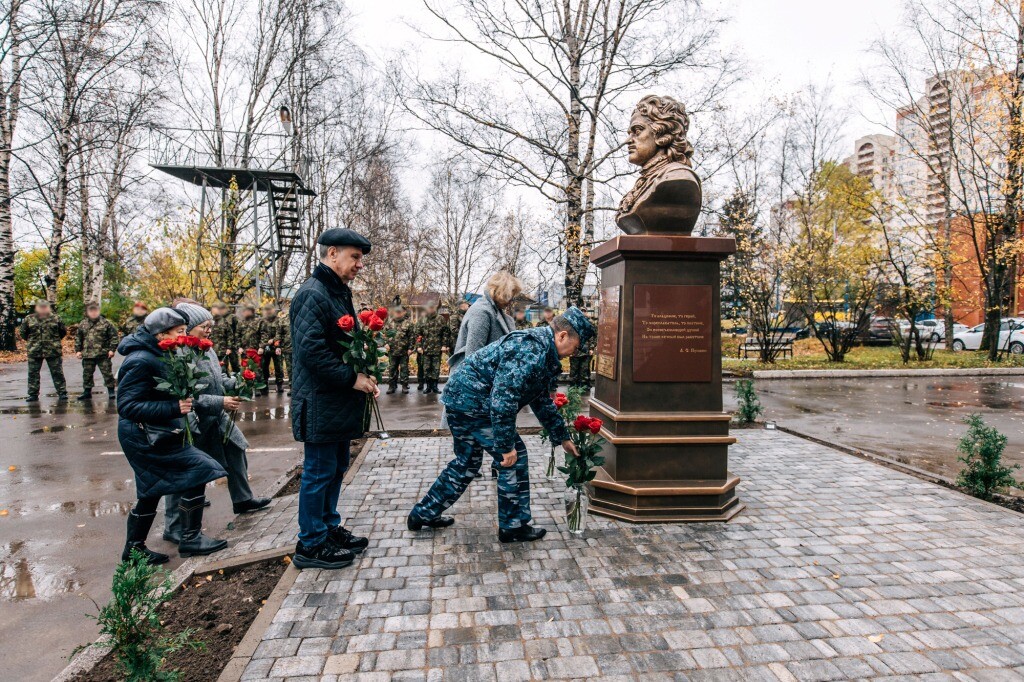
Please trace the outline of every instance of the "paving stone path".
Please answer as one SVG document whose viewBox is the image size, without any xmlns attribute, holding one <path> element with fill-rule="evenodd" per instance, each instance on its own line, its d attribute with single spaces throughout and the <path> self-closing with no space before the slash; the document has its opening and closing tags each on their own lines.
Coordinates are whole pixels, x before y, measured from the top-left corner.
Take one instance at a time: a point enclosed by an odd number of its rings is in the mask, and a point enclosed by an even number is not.
<svg viewBox="0 0 1024 682">
<path fill-rule="evenodd" d="M 716 679 L 815 680 L 870 678 L 1024 680 L 1024 516 L 779 432 L 741 430 L 730 467 L 743 478 L 739 491 L 748 508 L 730 524 L 634 525 L 593 517 L 584 539 L 566 533 L 561 485 L 543 480 L 543 446 L 530 436 L 534 523 L 550 529 L 546 540 L 525 546 L 502 546 L 496 539 L 495 486 L 489 477 L 475 482 L 453 511 L 458 523 L 445 531 L 412 533 L 405 529 L 405 515 L 451 455 L 447 439 L 399 439 L 373 444 L 341 499 L 348 528 L 371 537 L 370 549 L 350 568 L 339 571 L 306 571 L 298 578 L 246 669 L 243 679 L 336 680 Z M 278 500 L 273 511 L 244 529 L 235 552 L 294 542 L 295 497 Z"/>
</svg>

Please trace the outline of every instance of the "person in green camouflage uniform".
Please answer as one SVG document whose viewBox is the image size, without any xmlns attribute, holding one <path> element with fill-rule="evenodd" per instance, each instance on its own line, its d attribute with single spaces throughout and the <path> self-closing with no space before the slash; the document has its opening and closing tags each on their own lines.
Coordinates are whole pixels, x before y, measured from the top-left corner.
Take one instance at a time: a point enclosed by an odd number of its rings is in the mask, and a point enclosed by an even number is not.
<svg viewBox="0 0 1024 682">
<path fill-rule="evenodd" d="M 119 340 L 119 332 L 114 324 L 101 315 L 99 303 L 91 302 L 86 307 L 87 316 L 79 323 L 75 341 L 76 356 L 82 360 L 83 380 L 83 393 L 76 398 L 81 401 L 91 400 L 95 370 L 99 369 L 111 400 L 115 399 L 115 383 L 111 360 L 115 354 Z"/>
<path fill-rule="evenodd" d="M 548 326 L 555 316 L 555 312 L 553 308 L 549 306 L 544 308 L 543 313 L 543 317 L 538 322 L 534 324 L 534 327 L 541 327 Z"/>
<path fill-rule="evenodd" d="M 422 337 L 418 344 L 417 351 L 422 353 L 423 367 L 423 375 L 426 387 L 423 392 L 441 394 L 438 386 L 442 353 L 447 351 L 450 345 L 450 329 L 447 323 L 438 315 L 436 307 L 432 306 L 428 308 L 427 315 L 418 323 L 418 335 Z"/>
<path fill-rule="evenodd" d="M 280 341 L 282 371 L 286 375 L 290 386 L 291 380 L 291 370 L 292 346 L 290 322 L 290 317 L 287 310 L 284 310 L 279 313 L 277 318 L 278 326 L 277 334 Z"/>
<path fill-rule="evenodd" d="M 19 328 L 21 338 L 25 340 L 28 359 L 28 395 L 26 400 L 30 402 L 38 401 L 40 389 L 40 375 L 43 362 L 47 364 L 59 400 L 63 401 L 67 400 L 67 388 L 62 365 L 62 353 L 61 340 L 66 336 L 67 328 L 61 319 L 53 313 L 49 301 L 41 300 L 35 304 L 35 312 L 24 319 Z"/>
<path fill-rule="evenodd" d="M 589 392 L 591 386 L 591 364 L 596 344 L 596 336 L 580 344 L 576 351 L 570 356 L 569 385 Z M 590 315 L 587 319 L 596 327 L 596 323 Z"/>
<path fill-rule="evenodd" d="M 253 349 L 257 350 L 260 348 L 261 326 L 261 319 L 255 315 L 255 307 L 249 305 L 241 306 L 240 315 L 236 327 L 236 334 L 235 339 L 238 347 L 237 350 L 241 356 L 246 350 Z"/>
<path fill-rule="evenodd" d="M 259 322 L 259 343 L 257 347 L 261 352 L 261 366 L 267 387 L 263 391 L 264 396 L 269 394 L 270 367 L 273 365 L 277 393 L 283 393 L 284 374 L 281 357 L 282 353 L 280 333 L 281 322 L 278 318 L 278 310 L 274 305 L 268 304 L 263 307 L 263 315 Z"/>
<path fill-rule="evenodd" d="M 521 330 L 531 328 L 532 326 L 526 318 L 526 314 L 525 310 L 517 309 L 514 314 L 515 330 Z"/>
<path fill-rule="evenodd" d="M 124 338 L 132 334 L 143 324 L 146 317 L 149 313 L 148 305 L 141 301 L 136 301 L 133 306 L 133 311 L 131 316 L 126 319 L 120 328 L 121 338 Z"/>
<path fill-rule="evenodd" d="M 458 337 L 462 322 L 471 304 L 465 298 L 459 302 L 457 310 L 451 316 L 449 321 L 450 333 L 450 341 L 453 346 Z"/>
<path fill-rule="evenodd" d="M 228 375 L 233 375 L 241 370 L 239 354 L 237 348 L 237 318 L 229 312 L 228 307 L 224 302 L 216 301 L 210 310 L 213 316 L 213 327 L 208 338 L 214 343 L 214 349 L 222 366 Z"/>
<path fill-rule="evenodd" d="M 398 384 L 401 383 L 403 393 L 409 393 L 409 357 L 415 338 L 416 331 L 415 326 L 408 318 L 407 311 L 399 306 L 393 307 L 385 330 L 388 347 L 389 376 L 390 380 L 387 394 L 394 394 L 397 390 Z"/>
</svg>

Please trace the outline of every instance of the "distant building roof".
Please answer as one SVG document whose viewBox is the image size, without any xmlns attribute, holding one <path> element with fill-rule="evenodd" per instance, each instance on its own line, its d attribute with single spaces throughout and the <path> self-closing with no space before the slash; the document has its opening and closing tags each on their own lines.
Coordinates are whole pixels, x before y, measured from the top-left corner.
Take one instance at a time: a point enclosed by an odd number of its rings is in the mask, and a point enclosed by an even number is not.
<svg viewBox="0 0 1024 682">
<path fill-rule="evenodd" d="M 411 295 L 405 305 L 408 307 L 419 307 L 440 306 L 441 294 L 435 291 L 425 291 L 427 292 L 418 293 Z"/>
</svg>

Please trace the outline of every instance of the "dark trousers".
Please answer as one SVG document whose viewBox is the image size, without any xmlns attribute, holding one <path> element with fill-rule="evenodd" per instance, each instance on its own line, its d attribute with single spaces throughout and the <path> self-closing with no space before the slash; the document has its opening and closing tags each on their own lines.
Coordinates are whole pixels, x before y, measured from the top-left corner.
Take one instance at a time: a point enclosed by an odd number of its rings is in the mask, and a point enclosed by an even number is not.
<svg viewBox="0 0 1024 682">
<path fill-rule="evenodd" d="M 241 371 L 240 360 L 236 350 L 232 350 L 232 352 L 219 354 L 219 358 L 223 365 L 225 372 L 231 375 Z"/>
<path fill-rule="evenodd" d="M 40 390 L 40 377 L 42 364 L 45 362 L 49 370 L 54 387 L 60 396 L 66 395 L 67 391 L 66 381 L 64 376 L 61 356 L 56 356 L 43 358 L 29 356 L 28 361 L 28 396 L 33 397 L 38 397 Z"/>
<path fill-rule="evenodd" d="M 417 365 L 416 373 L 417 383 L 420 389 L 424 384 L 424 353 L 416 353 Z"/>
<path fill-rule="evenodd" d="M 350 453 L 350 441 L 329 443 L 305 443 L 303 469 L 300 486 L 298 518 L 299 524 L 299 542 L 306 547 L 316 547 L 325 540 L 330 529 L 341 525 L 341 517 L 337 510 L 343 478 L 349 465 Z"/>
<path fill-rule="evenodd" d="M 577 388 L 588 389 L 591 387 L 591 360 L 593 356 L 588 355 L 584 356 L 570 356 L 569 384 Z"/>
<path fill-rule="evenodd" d="M 99 357 L 87 358 L 82 358 L 83 376 L 83 392 L 90 392 L 94 385 L 94 379 L 95 371 L 99 369 L 105 385 L 108 390 L 113 391 L 115 388 L 115 381 L 112 369 L 112 359 L 104 355 Z"/>
<path fill-rule="evenodd" d="M 390 378 L 389 385 L 395 388 L 400 383 L 407 388 L 409 384 L 409 357 L 406 352 L 389 358 L 389 374 Z"/>
<path fill-rule="evenodd" d="M 195 444 L 223 466 L 227 473 L 227 486 L 232 504 L 238 504 L 252 499 L 254 495 L 248 480 L 246 451 L 230 441 L 222 443 L 223 437 L 219 429 L 210 428 L 208 436 L 205 432 Z M 165 495 L 165 533 L 177 537 L 182 532 L 179 510 L 181 497 L 195 497 L 189 493 Z"/>
<path fill-rule="evenodd" d="M 139 497 L 137 503 L 133 510 L 137 515 L 142 516 L 153 514 L 156 512 L 161 498 L 158 495 L 153 497 Z M 205 492 L 205 486 L 202 485 L 190 488 L 181 492 L 180 496 L 192 498 L 204 496 Z"/>
<path fill-rule="evenodd" d="M 275 382 L 279 386 L 283 385 L 284 378 L 284 370 L 282 356 L 277 355 L 272 351 L 265 351 L 262 357 L 261 363 L 261 367 L 265 383 L 269 388 L 270 382 L 270 364 L 274 365 Z"/>
<path fill-rule="evenodd" d="M 423 360 L 423 376 L 427 382 L 437 382 L 440 376 L 441 354 L 428 354 L 424 353 L 422 356 Z"/>
</svg>

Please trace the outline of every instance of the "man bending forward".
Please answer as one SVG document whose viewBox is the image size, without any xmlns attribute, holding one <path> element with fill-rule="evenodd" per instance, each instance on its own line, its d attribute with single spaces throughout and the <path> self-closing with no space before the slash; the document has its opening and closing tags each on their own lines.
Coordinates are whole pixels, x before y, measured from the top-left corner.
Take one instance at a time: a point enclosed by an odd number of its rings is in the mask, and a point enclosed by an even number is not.
<svg viewBox="0 0 1024 682">
<path fill-rule="evenodd" d="M 455 520 L 440 514 L 461 497 L 481 465 L 480 446 L 492 456 L 498 468 L 498 511 L 499 539 L 502 543 L 538 540 L 545 535 L 546 529 L 531 527 L 530 494 L 527 450 L 516 430 L 516 415 L 528 404 L 555 441 L 561 441 L 565 451 L 578 455 L 548 390 L 561 372 L 561 359 L 572 355 L 581 343 L 589 340 L 595 333 L 594 327 L 579 309 L 572 307 L 543 327 L 513 332 L 469 356 L 458 368 L 447 384 L 442 397 L 452 434 L 455 457 L 440 474 L 426 495 L 411 511 L 407 521 L 409 530 L 450 526 Z"/>
</svg>

